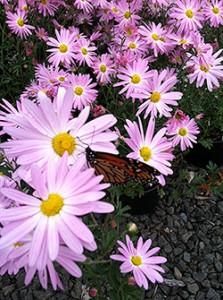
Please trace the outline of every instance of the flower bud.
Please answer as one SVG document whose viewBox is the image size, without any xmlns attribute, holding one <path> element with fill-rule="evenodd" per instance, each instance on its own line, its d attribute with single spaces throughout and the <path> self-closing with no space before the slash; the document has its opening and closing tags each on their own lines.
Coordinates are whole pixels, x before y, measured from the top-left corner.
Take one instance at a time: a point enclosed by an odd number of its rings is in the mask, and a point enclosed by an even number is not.
<svg viewBox="0 0 223 300">
<path fill-rule="evenodd" d="M 131 286 L 135 286 L 136 284 L 135 278 L 132 276 L 133 277 L 129 277 L 128 280 L 128 285 Z"/>
<path fill-rule="evenodd" d="M 134 235 L 138 230 L 138 228 L 136 224 L 132 222 L 129 222 L 127 225 L 127 230 L 129 234 Z"/>
<path fill-rule="evenodd" d="M 93 111 L 93 115 L 95 118 L 100 116 L 104 114 L 105 114 L 105 109 L 102 105 L 98 105 L 94 107 Z"/>
<path fill-rule="evenodd" d="M 90 297 L 93 298 L 97 297 L 98 292 L 96 288 L 94 287 L 90 289 L 89 292 L 88 291 Z"/>
</svg>

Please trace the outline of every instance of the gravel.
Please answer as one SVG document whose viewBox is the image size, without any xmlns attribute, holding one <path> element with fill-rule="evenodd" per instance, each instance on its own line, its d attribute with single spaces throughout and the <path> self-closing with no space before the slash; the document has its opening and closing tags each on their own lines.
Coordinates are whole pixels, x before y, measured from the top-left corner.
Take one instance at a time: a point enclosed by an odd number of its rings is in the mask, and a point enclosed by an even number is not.
<svg viewBox="0 0 223 300">
<path fill-rule="evenodd" d="M 223 200 L 213 197 L 203 200 L 185 197 L 174 201 L 168 196 L 159 202 L 158 206 L 155 211 L 151 216 L 145 215 L 133 216 L 127 221 L 132 221 L 136 223 L 143 238 L 146 239 L 151 238 L 153 241 L 152 247 L 159 246 L 160 248 L 159 255 L 165 256 L 168 260 L 164 267 L 166 271 L 164 275 L 165 281 L 163 284 L 150 284 L 148 289 L 145 293 L 144 300 L 179 300 L 183 299 L 190 300 L 203 300 L 207 299 L 218 300 L 223 299 L 223 223 Z M 64 286 L 64 291 L 53 291 L 52 287 L 46 291 L 42 289 L 36 277 L 29 286 L 24 286 L 24 272 L 22 271 L 14 277 L 6 274 L 0 278 L 0 299 L 21 300 L 48 300 L 82 299 L 78 296 L 81 292 L 81 281 L 74 278 L 65 272 L 61 274 L 62 279 Z"/>
</svg>

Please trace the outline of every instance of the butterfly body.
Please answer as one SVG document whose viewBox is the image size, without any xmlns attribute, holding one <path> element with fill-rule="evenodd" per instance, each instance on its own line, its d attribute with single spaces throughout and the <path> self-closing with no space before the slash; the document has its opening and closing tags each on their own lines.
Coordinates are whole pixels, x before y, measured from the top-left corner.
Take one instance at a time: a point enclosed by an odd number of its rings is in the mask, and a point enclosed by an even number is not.
<svg viewBox="0 0 223 300">
<path fill-rule="evenodd" d="M 104 175 L 103 182 L 112 184 L 117 185 L 124 185 L 130 183 L 139 183 L 151 187 L 157 184 L 159 180 L 155 177 L 160 174 L 157 170 L 140 161 L 128 158 L 123 158 L 118 155 L 111 154 L 102 152 L 94 152 L 88 147 L 86 150 L 86 155 L 87 161 L 89 166 L 95 169 L 95 175 Z"/>
</svg>

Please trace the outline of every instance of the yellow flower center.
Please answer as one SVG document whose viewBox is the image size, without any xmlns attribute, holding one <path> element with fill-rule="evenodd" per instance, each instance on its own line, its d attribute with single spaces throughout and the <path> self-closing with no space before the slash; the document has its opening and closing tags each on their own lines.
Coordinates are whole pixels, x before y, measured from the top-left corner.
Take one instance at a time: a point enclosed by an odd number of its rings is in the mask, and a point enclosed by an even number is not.
<svg viewBox="0 0 223 300">
<path fill-rule="evenodd" d="M 47 4 L 47 0 L 41 0 L 41 2 L 44 6 L 45 5 Z"/>
<path fill-rule="evenodd" d="M 0 172 L 0 176 L 3 176 L 4 175 L 3 172 Z"/>
<path fill-rule="evenodd" d="M 23 27 L 24 26 L 24 22 L 23 19 L 19 19 L 18 18 L 17 23 L 20 27 Z"/>
<path fill-rule="evenodd" d="M 130 42 L 129 45 L 128 45 L 130 49 L 136 49 L 136 44 L 132 42 Z"/>
<path fill-rule="evenodd" d="M 206 73 L 207 72 L 208 72 L 210 68 L 209 65 L 207 69 L 203 63 L 200 67 L 200 70 Z"/>
<path fill-rule="evenodd" d="M 128 29 L 125 31 L 127 35 L 131 36 L 132 34 L 132 33 L 131 29 Z"/>
<path fill-rule="evenodd" d="M 43 91 L 46 95 L 47 92 L 47 89 L 42 89 L 42 93 Z"/>
<path fill-rule="evenodd" d="M 103 73 L 105 73 L 107 68 L 106 69 L 106 65 L 102 64 L 100 66 L 100 71 Z"/>
<path fill-rule="evenodd" d="M 130 11 L 126 11 L 124 14 L 124 16 L 127 20 L 128 19 L 131 17 L 131 12 Z"/>
<path fill-rule="evenodd" d="M 24 244 L 22 244 L 18 242 L 14 244 L 13 245 L 14 248 L 22 246 Z"/>
<path fill-rule="evenodd" d="M 76 147 L 76 143 L 75 140 L 70 134 L 66 133 L 60 133 L 53 138 L 52 143 L 53 150 L 54 150 L 61 158 L 66 150 L 70 156 L 74 151 Z"/>
<path fill-rule="evenodd" d="M 187 9 L 185 13 L 187 17 L 191 19 L 192 17 L 193 19 L 194 14 L 192 10 L 191 9 Z"/>
<path fill-rule="evenodd" d="M 140 256 L 132 256 L 131 260 L 132 264 L 136 266 L 140 266 L 142 264 L 142 260 Z"/>
<path fill-rule="evenodd" d="M 40 207 L 41 208 L 41 212 L 45 215 L 49 217 L 52 216 L 54 216 L 58 214 L 62 208 L 64 204 L 64 199 L 58 194 L 49 194 L 48 198 L 47 200 L 43 200 Z"/>
<path fill-rule="evenodd" d="M 131 78 L 131 82 L 134 84 L 138 84 L 141 80 L 141 78 L 138 74 L 134 74 Z"/>
<path fill-rule="evenodd" d="M 118 13 L 119 12 L 117 8 L 116 7 L 112 7 L 112 11 L 116 13 Z"/>
<path fill-rule="evenodd" d="M 140 155 L 143 159 L 145 161 L 149 161 L 149 159 L 150 159 L 152 155 L 152 151 L 147 147 L 142 147 L 140 150 Z"/>
<path fill-rule="evenodd" d="M 74 93 L 79 96 L 81 96 L 83 92 L 83 88 L 78 86 L 78 88 L 77 86 L 74 90 Z"/>
<path fill-rule="evenodd" d="M 159 40 L 165 43 L 166 41 L 164 37 L 160 37 Z"/>
<path fill-rule="evenodd" d="M 64 76 L 60 76 L 58 79 L 59 81 L 64 82 L 65 81 L 65 77 Z"/>
<path fill-rule="evenodd" d="M 152 38 L 154 41 L 158 41 L 159 39 L 158 35 L 155 33 L 152 34 Z"/>
<path fill-rule="evenodd" d="M 23 7 L 22 9 L 25 11 L 28 11 L 28 6 L 26 5 L 24 6 Z"/>
<path fill-rule="evenodd" d="M 180 114 L 178 112 L 175 116 L 176 121 L 177 120 L 181 120 L 182 118 Z"/>
<path fill-rule="evenodd" d="M 179 56 L 175 56 L 176 63 L 177 62 L 181 62 L 181 57 Z"/>
<path fill-rule="evenodd" d="M 153 92 L 150 97 L 150 100 L 155 103 L 157 103 L 161 98 L 161 96 L 159 92 Z"/>
<path fill-rule="evenodd" d="M 214 7 L 213 6 L 212 11 L 214 14 L 219 14 L 219 10 L 220 11 L 218 7 Z"/>
<path fill-rule="evenodd" d="M 81 51 L 83 55 L 87 55 L 88 54 L 88 50 L 87 49 L 83 47 L 82 49 L 81 47 Z"/>
<path fill-rule="evenodd" d="M 187 44 L 187 40 L 185 39 L 181 39 L 180 42 L 180 44 Z"/>
<path fill-rule="evenodd" d="M 178 134 L 179 132 L 179 135 L 183 136 L 183 137 L 187 135 L 187 129 L 185 128 L 180 128 Z"/>
<path fill-rule="evenodd" d="M 66 53 L 68 50 L 68 48 L 66 44 L 61 44 L 59 48 L 60 52 L 62 53 Z"/>
<path fill-rule="evenodd" d="M 106 8 L 102 11 L 106 14 L 107 14 L 109 10 L 110 9 Z"/>
</svg>

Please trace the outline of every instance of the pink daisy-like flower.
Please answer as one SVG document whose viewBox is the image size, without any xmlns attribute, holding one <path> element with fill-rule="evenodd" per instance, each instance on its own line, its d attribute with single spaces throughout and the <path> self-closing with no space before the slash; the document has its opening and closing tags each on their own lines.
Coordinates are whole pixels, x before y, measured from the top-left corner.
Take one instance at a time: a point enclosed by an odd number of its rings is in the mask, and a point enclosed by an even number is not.
<svg viewBox="0 0 223 300">
<path fill-rule="evenodd" d="M 170 134 L 173 132 L 175 132 L 176 128 L 181 127 L 183 121 L 185 120 L 189 120 L 189 116 L 188 116 L 182 111 L 178 109 L 177 109 L 175 113 L 174 112 L 174 116 L 169 119 L 165 124 L 167 127 L 167 133 Z"/>
<path fill-rule="evenodd" d="M 54 47 L 53 49 L 49 49 L 46 51 L 51 52 L 51 53 L 48 58 L 49 62 L 53 64 L 55 66 L 59 66 L 60 62 L 70 64 L 72 63 L 75 56 L 73 46 L 76 39 L 75 35 L 74 33 L 70 33 L 70 31 L 65 29 L 61 29 L 59 33 L 56 29 L 55 31 L 57 39 L 57 40 L 51 37 L 48 40 L 47 45 Z"/>
<path fill-rule="evenodd" d="M 110 256 L 111 259 L 122 262 L 120 269 L 122 273 L 126 273 L 133 272 L 134 279 L 139 287 L 143 287 L 148 290 L 148 280 L 153 283 L 158 282 L 163 282 L 163 279 L 159 272 L 164 273 L 164 269 L 158 265 L 167 261 L 165 257 L 159 256 L 152 256 L 156 253 L 161 249 L 157 247 L 150 249 L 152 242 L 150 238 L 143 243 L 142 237 L 139 238 L 135 249 L 133 242 L 130 239 L 128 235 L 126 235 L 126 244 L 120 241 L 117 241 L 120 246 L 118 249 L 121 254 L 115 254 Z"/>
<path fill-rule="evenodd" d="M 213 0 L 210 2 L 208 1 L 207 0 L 203 9 L 205 16 L 206 20 L 210 21 L 210 26 L 213 27 L 219 27 L 219 25 L 223 25 L 223 1 L 221 0 Z"/>
<path fill-rule="evenodd" d="M 54 16 L 55 15 L 55 11 L 58 9 L 58 5 L 52 4 L 54 3 L 51 3 L 56 1 L 48 0 L 39 0 L 41 1 L 36 1 L 38 2 L 34 4 L 37 5 L 39 12 L 45 17 L 49 14 L 50 16 Z"/>
<path fill-rule="evenodd" d="M 94 87 L 98 84 L 92 82 L 92 78 L 90 78 L 90 75 L 86 74 L 79 74 L 77 75 L 73 74 L 69 74 L 67 78 L 67 82 L 63 85 L 67 87 L 72 87 L 73 91 L 73 105 L 74 109 L 82 110 L 84 107 L 91 104 L 96 100 L 98 92 Z"/>
<path fill-rule="evenodd" d="M 81 38 L 75 43 L 73 48 L 75 52 L 75 59 L 80 63 L 78 64 L 83 65 L 86 63 L 90 68 L 93 63 L 94 58 L 96 55 L 97 54 L 93 51 L 97 50 L 97 46 L 96 48 L 91 41 L 86 39 L 87 38 Z"/>
<path fill-rule="evenodd" d="M 169 16 L 174 19 L 176 19 L 175 25 L 178 27 L 179 32 L 184 32 L 195 31 L 203 27 L 201 23 L 203 19 L 203 15 L 199 8 L 201 8 L 200 1 L 196 0 L 176 0 L 178 1 L 174 1 L 174 4 L 170 12 Z"/>
<path fill-rule="evenodd" d="M 141 91 L 145 89 L 147 90 L 148 83 L 148 79 L 152 79 L 154 72 L 152 71 L 148 71 L 149 67 L 147 61 L 145 60 L 137 59 L 139 60 L 135 60 L 131 63 L 127 63 L 125 67 L 119 67 L 119 71 L 120 73 L 116 76 L 122 81 L 115 84 L 114 83 L 114 87 L 120 86 L 124 86 L 119 93 L 120 94 L 126 92 L 126 97 L 127 99 L 131 97 L 132 93 L 136 93 L 140 94 Z"/>
<path fill-rule="evenodd" d="M 18 242 L 28 234 L 32 234 L 32 239 L 29 251 L 29 267 L 35 266 L 41 271 L 46 265 L 48 257 L 52 261 L 57 259 L 60 247 L 61 240 L 75 253 L 79 254 L 83 253 L 83 247 L 93 251 L 97 247 L 92 233 L 79 217 L 88 213 L 93 212 L 107 213 L 111 212 L 115 209 L 111 204 L 99 201 L 106 195 L 102 190 L 108 187 L 110 184 L 99 184 L 103 176 L 94 176 L 94 169 L 90 168 L 83 171 L 85 161 L 83 157 L 79 159 L 72 167 L 68 168 L 68 155 L 66 152 L 59 163 L 49 161 L 46 169 L 46 173 L 42 173 L 35 163 L 31 168 L 31 185 L 34 189 L 33 195 L 29 195 L 20 191 L 14 189 L 2 188 L 1 193 L 21 206 L 0 210 L 0 218 L 1 222 L 8 222 L 1 231 L 0 246 L 0 250 Z"/>
<path fill-rule="evenodd" d="M 175 134 L 174 135 L 170 140 L 172 141 L 173 146 L 180 144 L 180 147 L 182 151 L 185 151 L 187 147 L 189 147 L 193 148 L 193 144 L 191 143 L 197 143 L 197 136 L 199 133 L 200 132 L 198 126 L 193 118 L 191 119 L 185 118 L 181 123 L 176 126 L 175 130 L 173 130 L 170 134 L 168 133 L 166 134 L 171 135 Z"/>
<path fill-rule="evenodd" d="M 17 10 L 14 14 L 10 12 L 6 12 L 7 19 L 6 22 L 11 30 L 12 30 L 12 32 L 20 36 L 20 37 L 25 39 L 27 36 L 32 34 L 31 30 L 36 28 L 32 26 L 27 24 L 26 25 L 27 19 L 26 12 L 21 10 Z"/>
<path fill-rule="evenodd" d="M 74 7 L 75 5 L 78 9 L 82 9 L 84 12 L 89 13 L 92 11 L 93 7 L 90 0 L 75 0 L 74 3 Z"/>
<path fill-rule="evenodd" d="M 103 54 L 99 57 L 95 58 L 93 63 L 91 67 L 92 67 L 93 71 L 96 76 L 96 78 L 99 82 L 100 84 L 104 84 L 111 83 L 111 81 L 110 76 L 114 75 L 116 72 L 114 63 L 111 58 L 111 55 L 107 54 Z"/>
<path fill-rule="evenodd" d="M 180 92 L 171 92 L 170 90 L 173 88 L 177 81 L 177 79 L 175 75 L 168 77 L 168 73 L 167 70 L 164 70 L 159 74 L 157 70 L 154 70 L 153 74 L 153 78 L 149 81 L 147 90 L 143 91 L 142 90 L 143 98 L 149 99 L 142 104 L 141 104 L 138 110 L 137 115 L 138 115 L 145 110 L 144 118 L 146 118 L 150 113 L 153 118 L 153 116 L 157 117 L 158 112 L 160 119 L 163 115 L 169 118 L 171 109 L 168 105 L 176 106 L 178 105 L 177 100 L 181 99 L 183 94 Z"/>
<path fill-rule="evenodd" d="M 170 46 L 170 45 L 169 41 L 167 44 L 167 30 L 164 29 L 160 23 L 157 26 L 155 23 L 151 23 L 147 26 L 140 26 L 138 32 L 146 42 L 148 44 L 149 48 L 153 50 L 155 58 L 156 57 L 157 57 L 159 53 L 161 54 L 166 53 Z"/>
<path fill-rule="evenodd" d="M 39 40 L 43 40 L 45 42 L 49 41 L 48 40 L 48 34 L 44 28 L 37 28 L 35 32 L 36 35 Z"/>
<path fill-rule="evenodd" d="M 223 66 L 221 63 L 223 60 L 223 56 L 222 56 L 218 58 L 222 51 L 222 49 L 213 54 L 210 58 L 209 56 L 209 64 L 205 65 L 201 63 L 199 57 L 194 56 L 186 63 L 186 67 L 189 68 L 193 67 L 193 72 L 188 75 L 190 82 L 190 84 L 194 82 L 196 79 L 196 86 L 197 88 L 203 86 L 205 81 L 206 81 L 208 90 L 212 91 L 214 86 L 218 88 L 220 86 L 219 81 L 219 79 L 223 78 Z"/>
<path fill-rule="evenodd" d="M 145 56 L 146 53 L 147 55 L 148 48 L 147 50 L 148 46 L 147 47 L 146 42 L 142 40 L 141 36 L 137 35 L 133 36 L 135 37 L 127 37 L 123 44 L 123 49 L 130 50 L 133 54 L 134 52 L 135 58 L 139 58 Z"/>
<path fill-rule="evenodd" d="M 172 143 L 167 140 L 164 136 L 166 132 L 166 128 L 160 129 L 154 136 L 155 123 L 154 119 L 150 118 L 147 129 L 144 136 L 144 132 L 141 120 L 138 117 L 139 125 L 135 122 L 130 122 L 132 121 L 127 120 L 127 125 L 125 125 L 125 128 L 128 133 L 130 138 L 125 138 L 124 140 L 129 147 L 134 151 L 126 156 L 130 158 L 136 159 L 145 163 L 158 170 L 161 174 L 166 175 L 172 174 L 173 172 L 170 167 L 171 167 L 170 161 L 172 161 L 174 157 L 172 154 L 167 152 L 168 149 L 172 148 Z"/>
<path fill-rule="evenodd" d="M 36 162 L 40 167 L 45 168 L 46 163 L 50 160 L 55 162 L 60 160 L 65 151 L 69 153 L 69 164 L 71 165 L 82 155 L 86 156 L 84 150 L 89 144 L 94 151 L 104 151 L 116 154 L 118 153 L 111 141 L 117 140 L 117 135 L 112 132 L 104 132 L 116 123 L 116 118 L 112 115 L 104 115 L 87 123 L 90 111 L 90 107 L 84 108 L 77 118 L 70 119 L 73 102 L 73 89 L 69 89 L 65 95 L 65 89 L 59 88 L 57 97 L 52 104 L 50 100 L 43 92 L 39 94 L 38 104 L 25 98 L 21 101 L 25 111 L 22 115 L 10 114 L 5 115 L 4 121 L 15 124 L 17 126 L 4 126 L 5 132 L 11 136 L 13 140 L 0 144 L 0 148 L 4 148 L 7 157 L 17 158 L 18 164 L 28 167 Z"/>
<path fill-rule="evenodd" d="M 138 14 L 138 10 L 141 8 L 140 3 L 139 1 L 134 1 L 130 3 L 124 0 L 120 0 L 122 1 L 118 1 L 117 8 L 118 11 L 116 15 L 115 13 L 115 21 L 118 22 L 120 26 L 124 26 L 128 24 L 129 23 L 133 24 L 137 24 L 140 19 L 140 17 Z"/>
</svg>

